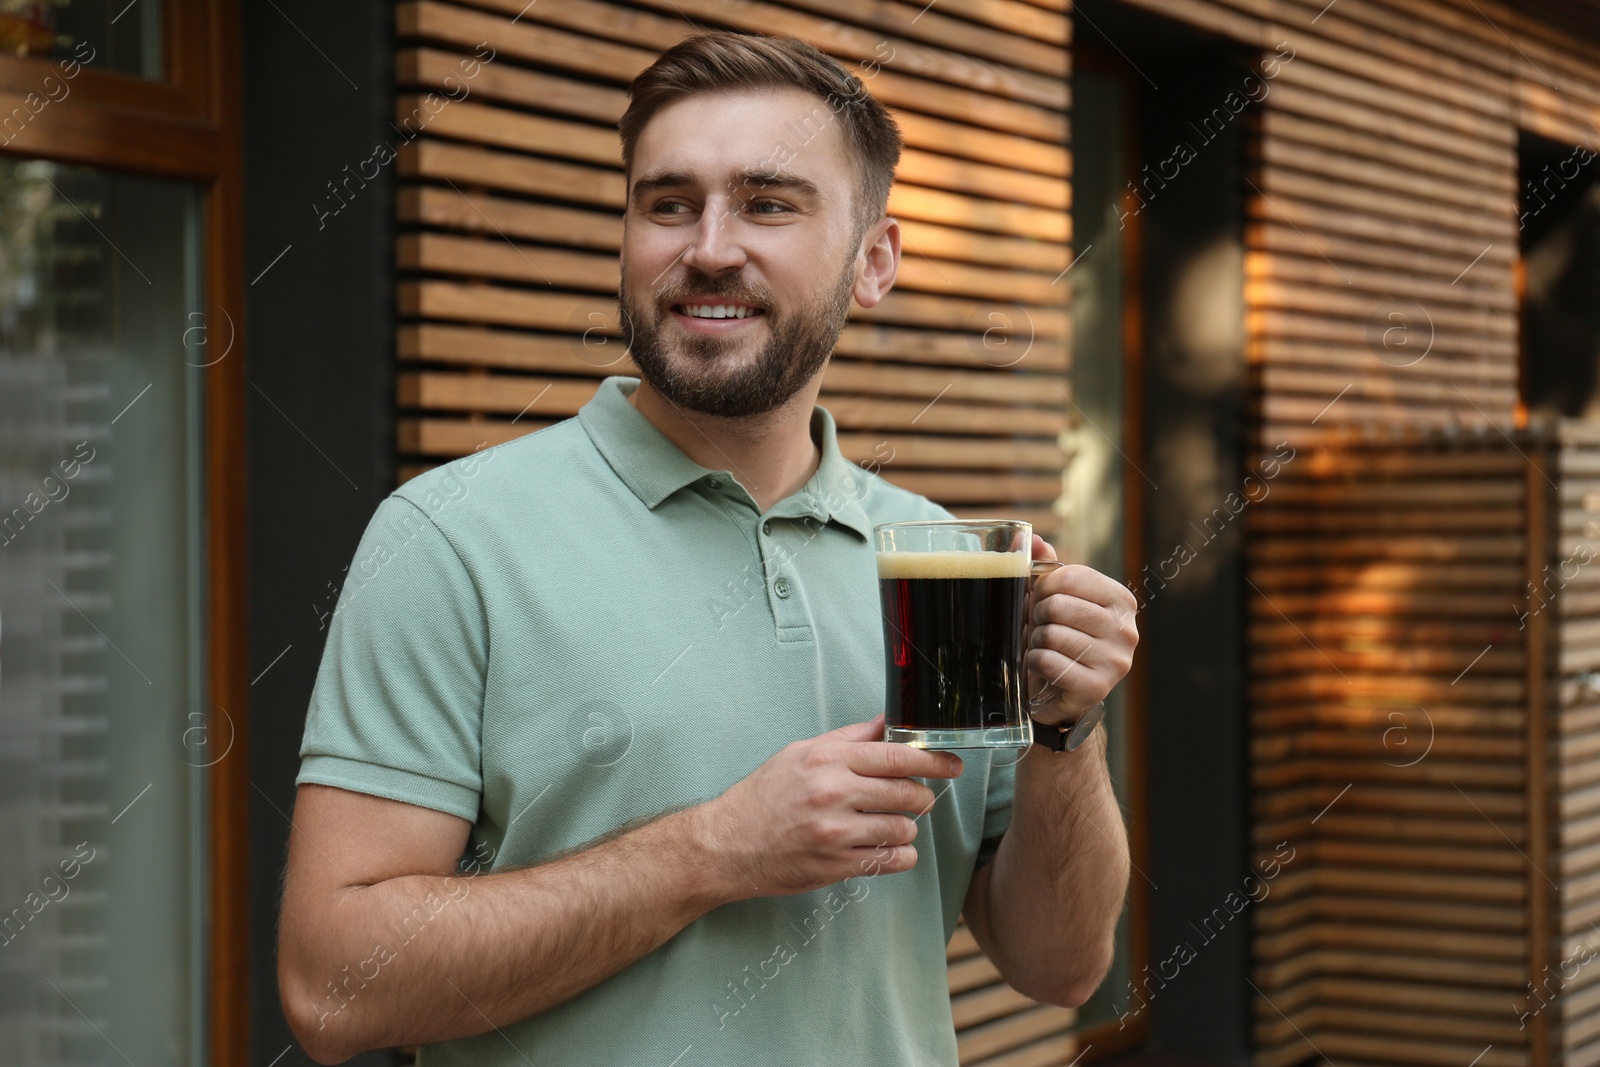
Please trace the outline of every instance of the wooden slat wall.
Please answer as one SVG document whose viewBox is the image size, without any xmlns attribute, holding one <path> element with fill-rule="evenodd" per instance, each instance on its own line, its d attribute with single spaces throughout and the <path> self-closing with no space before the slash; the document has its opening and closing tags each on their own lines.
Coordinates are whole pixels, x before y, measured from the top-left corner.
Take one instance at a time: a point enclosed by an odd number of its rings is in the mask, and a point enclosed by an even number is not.
<svg viewBox="0 0 1600 1067">
<path fill-rule="evenodd" d="M 1311 441 L 1329 426 L 1477 424 L 1510 420 L 1517 389 L 1517 300 L 1514 273 L 1518 233 L 1517 131 L 1520 127 L 1564 142 L 1600 148 L 1600 11 L 1587 40 L 1543 24 L 1536 15 L 1485 0 L 1215 0 L 1128 0 L 1134 4 L 1273 52 L 1281 41 L 1294 49 L 1263 102 L 1245 112 L 1256 127 L 1247 242 L 1247 292 L 1251 361 L 1256 374 L 1260 437 L 1264 443 Z"/>
<path fill-rule="evenodd" d="M 1600 1057 L 1600 674 L 1600 428 L 1565 422 L 1505 437 L 1493 430 L 1459 439 L 1351 440 L 1320 449 L 1288 473 L 1252 521 L 1251 667 L 1255 845 L 1265 855 L 1281 840 L 1296 842 L 1295 869 L 1257 909 L 1254 981 L 1262 996 L 1254 1028 L 1257 1067 L 1282 1067 L 1321 1055 L 1343 1063 L 1593 1065 Z"/>
<path fill-rule="evenodd" d="M 1362 441 L 1305 453 L 1286 468 L 1253 518 L 1248 553 L 1253 845 L 1262 857 L 1286 840 L 1296 849 L 1295 861 L 1255 912 L 1256 1067 L 1285 1067 L 1323 1054 L 1339 1062 L 1468 1064 L 1483 1051 L 1479 1067 L 1527 1064 L 1529 1034 L 1512 1009 L 1529 977 L 1532 879 L 1527 759 L 1529 629 L 1518 627 L 1516 607 L 1526 571 L 1529 465 L 1503 438 L 1493 434 L 1455 445 Z"/>
<path fill-rule="evenodd" d="M 1303 844 L 1306 867 L 1288 873 L 1256 915 L 1255 1034 L 1258 1067 L 1281 1067 L 1327 1055 L 1341 1062 L 1500 1065 L 1526 1062 L 1540 1033 L 1574 1063 L 1598 1063 L 1600 970 L 1584 969 L 1568 996 L 1521 1027 L 1511 1005 L 1546 963 L 1558 968 L 1597 911 L 1570 893 L 1543 919 L 1537 898 L 1551 887 L 1525 860 L 1548 845 L 1550 878 L 1564 885 L 1560 863 L 1588 872 L 1578 785 L 1543 809 L 1526 803 L 1543 749 L 1525 736 L 1544 681 L 1509 611 L 1542 544 L 1526 539 L 1528 467 L 1488 425 L 1512 423 L 1518 396 L 1518 131 L 1600 149 L 1600 16 L 1586 36 L 1543 24 L 1536 12 L 1480 0 L 1131 0 L 1127 2 L 1273 53 L 1282 41 L 1294 50 L 1262 103 L 1252 104 L 1246 241 L 1247 357 L 1253 372 L 1255 442 L 1264 456 L 1285 440 L 1303 451 L 1249 533 L 1249 654 L 1255 839 L 1261 861 L 1284 839 Z M 1396 451 L 1389 467 L 1312 454 L 1331 431 L 1455 427 L 1488 435 L 1480 450 Z M 1419 705 L 1433 715 L 1434 750 L 1415 768 L 1389 766 L 1415 750 L 1383 746 L 1428 732 Z M 1585 764 L 1590 748 L 1558 741 L 1556 773 L 1585 780 L 1559 759 Z M 1569 708 L 1551 728 L 1589 730 L 1588 719 Z M 1559 920 L 1566 942 L 1528 936 Z M 1450 683 L 1486 647 L 1465 680 Z"/>
<path fill-rule="evenodd" d="M 477 0 L 468 4 L 407 0 L 398 4 L 397 121 L 426 127 L 400 154 L 399 437 L 403 477 L 483 444 L 504 441 L 574 414 L 604 375 L 638 373 L 621 351 L 614 314 L 623 184 L 615 125 L 625 107 L 625 86 L 655 55 L 698 27 L 794 32 L 855 70 L 901 122 L 907 143 L 889 208 L 903 226 L 903 259 L 895 290 L 874 310 L 856 308 L 825 377 L 821 401 L 836 417 L 845 454 L 863 464 L 892 453 L 883 475 L 958 512 L 1031 519 L 1048 538 L 1058 536 L 1068 360 L 1065 270 L 1070 260 L 1067 51 L 1069 24 L 1064 13 L 1020 2 L 951 4 L 919 14 L 921 4 L 886 4 L 864 13 L 842 0 L 793 4 L 659 1 L 632 8 L 605 0 Z M 468 81 L 456 65 L 485 40 L 498 54 Z M 471 90 L 429 116 L 422 95 L 463 83 Z"/>
<path fill-rule="evenodd" d="M 1064 4 L 971 0 L 857 6 L 844 0 L 646 0 L 634 6 L 603 0 L 473 0 L 465 3 L 405 0 L 397 5 L 397 127 L 424 130 L 399 152 L 399 446 L 402 479 L 485 444 L 503 442 L 575 414 L 607 374 L 638 374 L 616 338 L 615 303 L 624 188 L 615 126 L 625 107 L 625 85 L 660 52 L 698 27 L 793 33 L 860 74 L 900 122 L 907 143 L 888 210 L 902 223 L 903 259 L 894 292 L 870 312 L 856 307 L 825 377 L 821 402 L 836 416 L 845 455 L 863 464 L 894 451 L 882 475 L 964 514 L 1028 518 L 1055 541 L 1068 411 L 1067 282 L 1057 280 L 1071 262 L 1068 129 L 1068 21 Z M 1072 1011 L 1037 1004 L 1007 987 L 963 927 L 950 946 L 950 985 L 962 1064 L 1014 1067 L 1070 1063 L 1080 1051 Z M 466 80 L 457 65 L 486 40 L 498 55 Z M 450 89 L 458 100 L 423 107 L 425 94 Z"/>
</svg>

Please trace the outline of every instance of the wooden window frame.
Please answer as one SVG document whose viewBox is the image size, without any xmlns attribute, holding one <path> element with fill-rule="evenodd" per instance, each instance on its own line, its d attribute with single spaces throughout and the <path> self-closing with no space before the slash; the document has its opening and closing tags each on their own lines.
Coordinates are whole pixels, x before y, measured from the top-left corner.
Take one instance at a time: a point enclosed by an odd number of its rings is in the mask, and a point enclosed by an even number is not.
<svg viewBox="0 0 1600 1067">
<path fill-rule="evenodd" d="M 0 149 L 4 154 L 194 182 L 201 191 L 202 310 L 219 346 L 229 345 L 227 356 L 204 370 L 203 447 L 207 706 L 227 709 L 238 738 L 227 756 L 206 771 L 208 893 L 200 902 L 206 923 L 207 1020 L 206 1063 L 246 1063 L 249 1055 L 248 768 L 245 475 L 244 251 L 239 0 L 167 0 L 163 5 L 163 79 L 83 67 L 70 80 L 70 94 L 47 105 Z M 60 58 L 0 57 L 0 117 L 11 115 L 32 92 L 43 98 L 45 77 L 61 79 Z M 174 323 L 175 337 L 191 323 Z"/>
</svg>

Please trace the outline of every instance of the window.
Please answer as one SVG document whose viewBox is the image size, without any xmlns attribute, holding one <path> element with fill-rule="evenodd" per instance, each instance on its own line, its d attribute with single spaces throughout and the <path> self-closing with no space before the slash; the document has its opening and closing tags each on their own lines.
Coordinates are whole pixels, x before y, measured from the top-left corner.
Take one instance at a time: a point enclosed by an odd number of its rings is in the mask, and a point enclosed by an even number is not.
<svg viewBox="0 0 1600 1067">
<path fill-rule="evenodd" d="M 0 810 L 0 942 L 0 1061 L 15 1065 L 99 1063 L 125 1056 L 136 1062 L 200 1062 L 203 898 L 190 890 L 203 881 L 203 765 L 219 755 L 228 730 L 205 715 L 198 381 L 183 341 L 186 313 L 198 306 L 197 191 L 192 185 L 36 160 L 0 159 L 0 439 Z"/>
<path fill-rule="evenodd" d="M 17 57 L 53 60 L 75 55 L 83 65 L 160 80 L 163 72 L 162 25 L 162 0 L 76 0 L 62 5 L 8 0 L 0 5 L 0 50 Z"/>
<path fill-rule="evenodd" d="M 236 331 L 245 289 L 239 233 L 236 10 L 213 0 L 0 0 L 0 712 L 0 1063 L 244 1063 L 246 1030 L 244 858 L 246 694 L 242 567 L 243 359 Z"/>
</svg>

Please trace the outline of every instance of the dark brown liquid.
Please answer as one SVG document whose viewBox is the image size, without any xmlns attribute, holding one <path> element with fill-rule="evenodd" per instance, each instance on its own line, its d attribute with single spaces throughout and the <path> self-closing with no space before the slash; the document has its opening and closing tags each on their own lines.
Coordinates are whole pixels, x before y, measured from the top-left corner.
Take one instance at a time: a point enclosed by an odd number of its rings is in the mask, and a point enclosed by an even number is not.
<svg viewBox="0 0 1600 1067">
<path fill-rule="evenodd" d="M 1029 579 L 1021 577 L 880 578 L 880 599 L 884 619 L 887 680 L 887 726 L 923 730 L 985 729 L 1010 723 L 1022 699 L 1020 671 L 1023 653 L 1021 617 Z"/>
</svg>

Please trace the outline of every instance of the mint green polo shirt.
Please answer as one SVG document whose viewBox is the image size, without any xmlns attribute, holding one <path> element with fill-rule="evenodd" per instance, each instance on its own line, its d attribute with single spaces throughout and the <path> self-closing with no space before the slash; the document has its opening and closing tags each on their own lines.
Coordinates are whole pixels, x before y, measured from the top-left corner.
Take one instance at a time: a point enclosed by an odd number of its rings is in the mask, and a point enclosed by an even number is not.
<svg viewBox="0 0 1600 1067">
<path fill-rule="evenodd" d="M 473 824 L 465 869 L 490 871 L 532 864 L 630 823 L 717 797 L 786 745 L 878 714 L 885 699 L 884 652 L 871 530 L 875 522 L 948 517 L 946 510 L 847 461 L 838 450 L 833 418 L 818 406 L 810 424 L 822 461 L 805 487 L 762 513 L 733 472 L 697 465 L 627 402 L 638 379 L 609 377 L 575 418 L 417 476 L 381 503 L 365 533 L 333 616 L 304 734 L 299 779 L 453 813 Z M 920 820 L 917 867 L 901 874 L 856 877 L 807 894 L 746 900 L 714 910 L 617 975 L 553 1009 L 488 1034 L 424 1048 L 423 1067 L 786 1065 L 956 1065 L 944 953 L 977 862 L 987 859 L 1010 818 L 1014 754 L 967 752 L 961 778 L 931 783 L 940 798 Z M 421 924 L 389 932 L 396 958 Z"/>
</svg>

